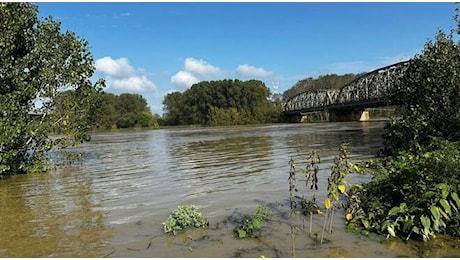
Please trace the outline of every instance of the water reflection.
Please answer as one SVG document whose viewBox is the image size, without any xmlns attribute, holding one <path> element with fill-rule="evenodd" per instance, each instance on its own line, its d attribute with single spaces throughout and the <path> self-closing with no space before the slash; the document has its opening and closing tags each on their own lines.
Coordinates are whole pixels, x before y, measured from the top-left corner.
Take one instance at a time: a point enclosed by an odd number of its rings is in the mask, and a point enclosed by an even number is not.
<svg viewBox="0 0 460 260">
<path fill-rule="evenodd" d="M 310 150 L 316 150 L 322 159 L 319 178 L 324 183 L 330 173 L 330 167 L 341 143 L 348 141 L 353 159 L 372 157 L 381 144 L 382 122 L 354 123 L 293 124 L 185 129 L 166 129 L 154 131 L 134 131 L 93 134 L 91 142 L 81 146 L 77 149 L 84 154 L 84 162 L 47 174 L 16 176 L 0 182 L 0 236 L 0 256 L 7 257 L 150 257 L 258 257 L 263 254 L 269 257 L 291 257 L 290 228 L 293 222 L 289 219 L 288 188 L 289 159 L 294 158 L 302 160 Z M 318 248 L 301 229 L 295 242 L 299 257 L 327 257 L 336 256 L 365 257 L 379 257 L 448 255 L 455 251 L 441 252 L 436 250 L 423 254 L 407 243 L 381 244 L 379 236 L 363 237 L 347 233 L 343 228 L 344 220 L 337 217 L 333 234 L 327 236 L 333 242 Z M 179 204 L 196 204 L 209 219 L 212 228 L 196 235 L 189 233 L 180 237 L 168 237 L 163 234 L 162 223 Z M 265 231 L 263 239 L 246 241 L 233 238 L 233 226 L 223 221 L 235 212 L 250 213 L 260 204 L 272 204 L 275 214 Z M 323 219 L 313 220 L 317 228 L 321 227 Z M 301 226 L 306 222 L 298 217 L 296 225 Z M 353 181 L 364 181 L 359 175 Z"/>
<path fill-rule="evenodd" d="M 240 136 L 208 141 L 208 140 L 193 142 L 172 146 L 170 150 L 170 154 L 171 158 L 175 158 L 172 164 L 171 171 L 178 171 L 182 180 L 189 182 L 193 193 L 189 195 L 190 198 L 199 197 L 211 193 L 217 193 L 231 189 L 238 189 L 239 184 L 240 186 L 253 181 L 252 175 L 261 174 L 272 167 L 271 152 L 272 154 L 271 141 L 271 137 L 267 136 L 255 137 L 244 137 Z M 230 183 L 234 185 L 227 185 Z"/>
<path fill-rule="evenodd" d="M 1 237 L 0 244 L 0 257 L 98 257 L 102 256 L 107 246 L 106 242 L 111 234 L 110 229 L 105 225 L 103 212 L 97 209 L 98 198 L 93 197 L 92 186 L 92 179 L 87 176 L 75 176 L 73 168 L 67 168 L 53 173 L 24 176 L 16 176 L 0 182 L 1 205 L 0 218 Z"/>
</svg>

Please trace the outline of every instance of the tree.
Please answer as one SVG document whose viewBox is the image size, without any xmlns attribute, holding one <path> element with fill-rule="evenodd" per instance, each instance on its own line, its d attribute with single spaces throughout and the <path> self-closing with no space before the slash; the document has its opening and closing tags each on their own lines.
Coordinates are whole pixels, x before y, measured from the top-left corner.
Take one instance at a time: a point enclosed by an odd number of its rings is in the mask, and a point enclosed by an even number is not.
<svg viewBox="0 0 460 260">
<path fill-rule="evenodd" d="M 134 94 L 124 93 L 119 95 L 115 103 L 115 107 L 117 114 L 116 124 L 118 128 L 141 127 L 146 127 L 152 125 L 153 117 L 150 112 L 150 108 L 148 107 L 146 99 L 138 94 Z"/>
<path fill-rule="evenodd" d="M 184 98 L 182 93 L 177 91 L 173 92 L 166 95 L 163 101 L 163 109 L 165 112 L 165 124 L 168 125 L 179 125 L 184 124 L 184 121 L 182 120 L 184 111 Z"/>
<path fill-rule="evenodd" d="M 158 115 L 154 116 L 152 114 L 145 98 L 139 94 L 124 93 L 118 96 L 111 93 L 101 92 L 96 99 L 99 105 L 97 109 L 92 112 L 92 120 L 91 124 L 93 128 L 117 129 L 115 128 L 151 127 L 158 128 Z"/>
<path fill-rule="evenodd" d="M 268 99 L 270 96 L 270 92 L 263 82 L 256 80 L 243 81 L 242 80 L 228 80 L 210 81 L 205 81 L 197 83 L 183 93 L 175 92 L 168 94 L 163 101 L 166 124 L 177 125 L 182 124 L 217 125 L 233 125 L 277 122 L 280 117 L 282 109 L 280 105 L 274 105 Z"/>
<path fill-rule="evenodd" d="M 93 120 L 92 124 L 94 128 L 103 128 L 107 129 L 116 128 L 116 122 L 117 112 L 115 106 L 116 101 L 117 97 L 116 95 L 111 93 L 101 92 L 98 97 L 96 101 L 99 105 L 97 109 L 93 111 L 94 117 L 93 115 Z"/>
<path fill-rule="evenodd" d="M 368 162 L 374 175 L 371 182 L 355 186 L 350 192 L 347 215 L 349 229 L 362 229 L 386 234 L 393 237 L 414 238 L 426 241 L 433 238 L 438 234 L 447 234 L 460 237 L 460 144 L 460 95 L 460 43 L 453 40 L 453 31 L 448 34 L 438 30 L 434 42 L 428 40 L 421 54 L 417 55 L 412 59 L 391 100 L 405 105 L 401 118 L 393 120 L 385 126 L 384 141 L 384 151 L 385 157 L 373 162 Z M 457 15 L 455 19 L 460 29 L 460 22 Z"/>
<path fill-rule="evenodd" d="M 99 81 L 93 85 L 89 79 L 94 74 L 93 58 L 88 49 L 88 42 L 79 38 L 72 32 L 61 33 L 60 23 L 49 17 L 42 21 L 37 18 L 38 12 L 37 6 L 27 3 L 0 3 L 0 62 L 0 146 L 0 175 L 6 175 L 26 172 L 37 168 L 46 165 L 46 152 L 54 147 L 61 148 L 89 139 L 88 131 L 90 119 L 90 112 L 94 107 L 93 97 L 104 85 L 104 81 Z M 65 137 L 55 139 L 51 139 L 48 135 L 52 128 L 59 128 Z M 65 103 L 57 97 L 67 90 L 70 98 L 65 98 Z"/>
<path fill-rule="evenodd" d="M 440 30 L 436 36 L 435 42 L 428 41 L 422 53 L 410 60 L 410 64 L 396 91 L 392 97 L 394 101 L 400 104 L 404 104 L 404 112 L 401 118 L 393 120 L 387 125 L 384 136 L 385 154 L 396 154 L 402 150 L 412 150 L 419 146 L 425 146 L 430 144 L 433 137 L 441 138 L 450 141 L 460 141 L 460 135 L 460 88 L 460 43 L 453 40 L 453 33 L 446 34 Z"/>
</svg>

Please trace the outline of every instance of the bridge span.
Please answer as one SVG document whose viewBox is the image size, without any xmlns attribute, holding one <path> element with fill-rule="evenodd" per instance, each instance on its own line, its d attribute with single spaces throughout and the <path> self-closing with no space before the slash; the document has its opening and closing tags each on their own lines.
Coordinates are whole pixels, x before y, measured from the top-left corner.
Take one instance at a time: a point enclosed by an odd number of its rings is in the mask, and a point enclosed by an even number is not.
<svg viewBox="0 0 460 260">
<path fill-rule="evenodd" d="M 372 108 L 390 105 L 389 97 L 406 71 L 410 61 L 404 61 L 398 63 L 383 67 L 372 71 L 361 76 L 336 90 L 332 89 L 316 90 L 308 91 L 298 94 L 287 101 L 284 106 L 284 115 L 289 117 L 295 121 L 301 121 L 303 116 L 311 113 L 315 113 L 324 111 L 328 112 L 330 121 L 352 121 L 360 119 L 356 116 L 361 114 L 367 108 Z"/>
</svg>

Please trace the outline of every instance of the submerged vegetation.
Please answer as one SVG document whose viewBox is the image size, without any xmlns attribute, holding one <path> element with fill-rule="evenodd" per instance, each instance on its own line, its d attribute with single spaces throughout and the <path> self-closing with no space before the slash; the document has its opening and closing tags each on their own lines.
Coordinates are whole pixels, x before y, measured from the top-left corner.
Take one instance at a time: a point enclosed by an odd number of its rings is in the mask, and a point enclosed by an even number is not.
<svg viewBox="0 0 460 260">
<path fill-rule="evenodd" d="M 255 237 L 259 236 L 254 232 L 260 231 L 262 227 L 263 221 L 265 221 L 270 214 L 270 209 L 265 206 L 258 206 L 252 215 L 246 215 L 242 217 L 239 221 L 239 225 L 234 229 L 235 236 L 239 238 Z"/>
<path fill-rule="evenodd" d="M 190 205 L 186 206 L 180 205 L 172 213 L 163 224 L 165 233 L 171 233 L 175 236 L 177 232 L 192 228 L 208 228 L 208 221 L 198 209 L 195 205 Z"/>
</svg>

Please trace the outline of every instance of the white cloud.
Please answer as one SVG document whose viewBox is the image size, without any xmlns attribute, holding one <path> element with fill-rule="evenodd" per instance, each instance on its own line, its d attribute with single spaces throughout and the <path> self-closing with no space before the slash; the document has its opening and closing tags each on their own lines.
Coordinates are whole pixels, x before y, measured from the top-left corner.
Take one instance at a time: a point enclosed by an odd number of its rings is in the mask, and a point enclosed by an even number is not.
<svg viewBox="0 0 460 260">
<path fill-rule="evenodd" d="M 202 75 L 207 75 L 218 74 L 220 71 L 220 69 L 207 63 L 207 62 L 203 60 L 199 60 L 192 58 L 186 58 L 184 64 L 184 70 L 193 74 L 194 73 Z"/>
<path fill-rule="evenodd" d="M 123 77 L 130 76 L 134 74 L 134 69 L 129 63 L 129 62 L 127 58 L 120 58 L 116 60 L 115 60 L 110 57 L 104 57 L 95 61 L 95 66 L 97 71 L 106 74 L 107 76 L 118 77 Z"/>
<path fill-rule="evenodd" d="M 248 64 L 241 65 L 237 67 L 236 71 L 224 71 L 217 67 L 212 65 L 201 59 L 189 58 L 184 59 L 184 66 L 182 70 L 178 72 L 170 78 L 170 81 L 177 87 L 181 89 L 186 89 L 198 82 L 206 80 L 217 80 L 225 78 L 231 78 L 237 75 L 244 78 L 267 78 L 271 77 L 275 74 L 270 71 L 266 71 L 265 69 L 247 65 Z"/>
<path fill-rule="evenodd" d="M 236 70 L 241 76 L 246 77 L 266 78 L 272 76 L 273 74 L 273 72 L 267 71 L 265 69 L 261 68 L 257 68 L 253 66 L 250 66 L 246 64 L 242 65 L 239 65 Z"/>
<path fill-rule="evenodd" d="M 222 74 L 221 70 L 219 68 L 209 64 L 205 61 L 200 59 L 200 60 L 193 58 L 186 58 L 184 62 L 184 66 L 182 70 L 178 72 L 170 78 L 171 82 L 178 87 L 182 89 L 185 89 L 196 83 L 202 81 L 204 77 L 206 80 L 215 78 Z"/>
<path fill-rule="evenodd" d="M 200 81 L 200 80 L 195 77 L 192 73 L 185 71 L 180 71 L 171 77 L 171 82 L 175 85 L 182 88 L 187 88 Z"/>
<path fill-rule="evenodd" d="M 96 72 L 101 73 L 106 80 L 106 85 L 108 89 L 115 89 L 123 91 L 136 92 L 141 92 L 147 89 L 155 89 L 155 84 L 148 79 L 145 71 L 141 69 L 136 69 L 130 65 L 127 58 L 120 58 L 115 60 L 110 57 L 104 57 L 95 61 Z"/>
<path fill-rule="evenodd" d="M 140 92 L 146 89 L 154 89 L 155 85 L 150 81 L 149 81 L 145 75 L 140 75 L 142 76 L 134 76 L 126 78 L 111 78 L 107 80 L 109 84 L 106 84 L 116 89 L 124 90 L 127 91 Z"/>
</svg>

